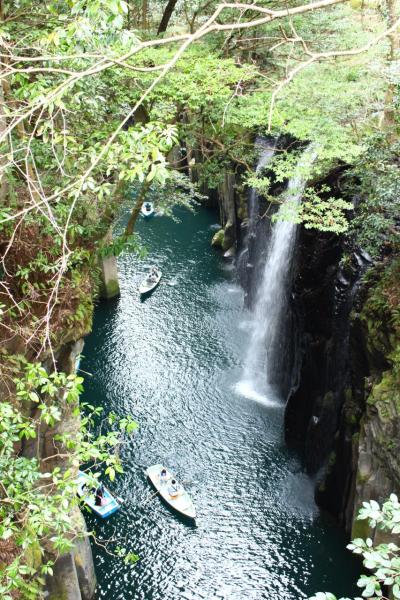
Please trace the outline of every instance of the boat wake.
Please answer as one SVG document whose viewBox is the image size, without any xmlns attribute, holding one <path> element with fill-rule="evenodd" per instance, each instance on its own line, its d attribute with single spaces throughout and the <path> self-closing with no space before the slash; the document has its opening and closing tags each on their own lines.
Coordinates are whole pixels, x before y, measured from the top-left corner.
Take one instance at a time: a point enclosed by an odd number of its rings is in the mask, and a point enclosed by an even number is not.
<svg viewBox="0 0 400 600">
<path fill-rule="evenodd" d="M 175 286 L 179 284 L 178 277 L 174 277 L 176 278 L 171 279 L 166 282 L 169 286 Z"/>
</svg>

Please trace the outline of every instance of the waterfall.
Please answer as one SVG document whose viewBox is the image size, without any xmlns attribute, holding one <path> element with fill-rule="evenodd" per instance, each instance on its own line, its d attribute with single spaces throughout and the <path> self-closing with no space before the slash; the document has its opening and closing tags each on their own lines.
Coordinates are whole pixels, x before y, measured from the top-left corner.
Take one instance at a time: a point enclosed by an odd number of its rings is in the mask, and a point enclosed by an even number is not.
<svg viewBox="0 0 400 600">
<path fill-rule="evenodd" d="M 246 301 L 253 296 L 253 288 L 255 287 L 254 274 L 258 271 L 260 263 L 265 257 L 267 242 L 267 233 L 265 225 L 265 220 L 260 220 L 260 199 L 257 190 L 252 187 L 248 199 L 248 222 L 246 235 L 244 243 L 244 247 L 237 261 L 237 268 L 241 282 L 246 290 Z M 262 170 L 266 168 L 271 161 L 275 153 L 277 140 L 272 138 L 257 137 L 255 144 L 256 148 L 259 152 L 258 160 L 255 171 L 258 175 Z"/>
<path fill-rule="evenodd" d="M 309 149 L 304 152 L 299 162 L 296 175 L 290 179 L 280 208 L 276 215 L 276 220 L 273 226 L 270 241 L 265 259 L 254 274 L 257 278 L 257 284 L 255 300 L 250 310 L 249 333 L 249 340 L 244 362 L 243 375 L 236 387 L 237 391 L 248 398 L 263 402 L 272 402 L 280 395 L 285 356 L 285 317 L 287 313 L 297 226 L 295 222 L 280 219 L 279 215 L 300 203 L 306 180 L 302 172 L 310 166 L 316 157 L 315 151 Z"/>
</svg>

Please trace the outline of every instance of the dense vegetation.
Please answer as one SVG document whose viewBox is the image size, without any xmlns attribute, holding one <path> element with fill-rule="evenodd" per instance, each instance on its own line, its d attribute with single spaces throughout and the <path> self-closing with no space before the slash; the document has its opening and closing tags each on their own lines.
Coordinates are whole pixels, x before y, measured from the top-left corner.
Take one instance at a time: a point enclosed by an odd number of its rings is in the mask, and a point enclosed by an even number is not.
<svg viewBox="0 0 400 600">
<path fill-rule="evenodd" d="M 91 416 L 81 419 L 80 428 L 68 436 L 57 433 L 57 424 L 68 415 L 78 418 L 78 397 L 82 381 L 73 374 L 60 371 L 59 348 L 89 331 L 98 280 L 97 255 L 139 249 L 133 226 L 149 186 L 171 186 L 175 201 L 188 206 L 203 193 L 218 186 L 225 171 L 233 171 L 268 195 L 270 180 L 252 175 L 255 134 L 286 136 L 288 140 L 314 144 L 318 158 L 309 177 L 314 181 L 299 212 L 288 217 L 325 232 L 344 233 L 348 228 L 349 202 L 357 195 L 358 206 L 348 232 L 375 256 L 398 251 L 399 153 L 396 118 L 398 75 L 398 9 L 395 0 L 376 6 L 327 0 L 304 6 L 294 0 L 283 8 L 273 1 L 260 5 L 177 2 L 106 0 L 0 0 L 0 38 L 2 62 L 0 110 L 0 334 L 2 347 L 0 425 L 1 488 L 0 493 L 0 560 L 3 565 L 0 592 L 2 598 L 35 598 L 56 555 L 69 547 L 77 529 L 74 518 L 76 466 L 93 459 L 98 467 L 104 462 L 111 477 L 121 468 L 115 449 L 135 427 L 129 419 L 119 422 L 119 431 L 96 439 L 91 432 Z M 119 205 L 132 185 L 137 189 L 125 235 L 111 243 L 107 234 Z M 58 462 L 51 471 L 46 458 L 34 453 L 27 441 L 38 438 L 42 428 L 54 433 Z M 346 166 L 342 197 L 331 197 L 329 187 L 317 183 L 336 165 Z M 284 151 L 274 161 L 275 178 L 284 182 L 296 167 L 298 152 Z M 34 545 L 38 548 L 38 561 L 26 551 Z M 171 205 L 162 205 L 164 212 L 171 213 Z"/>
</svg>

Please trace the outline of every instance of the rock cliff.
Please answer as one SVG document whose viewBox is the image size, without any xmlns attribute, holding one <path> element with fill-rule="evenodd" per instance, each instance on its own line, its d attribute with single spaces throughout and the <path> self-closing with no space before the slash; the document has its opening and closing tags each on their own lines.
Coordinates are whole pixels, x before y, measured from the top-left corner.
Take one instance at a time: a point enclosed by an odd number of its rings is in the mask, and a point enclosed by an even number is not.
<svg viewBox="0 0 400 600">
<path fill-rule="evenodd" d="M 298 353 L 300 367 L 297 387 L 290 394 L 285 413 L 285 429 L 287 441 L 297 446 L 303 454 L 306 470 L 311 473 L 319 472 L 319 483 L 316 493 L 317 502 L 336 516 L 349 533 L 360 536 L 364 524 L 354 520 L 362 501 L 373 499 L 382 501 L 392 492 L 400 492 L 400 466 L 398 461 L 400 424 L 399 367 L 400 342 L 399 311 L 399 260 L 390 254 L 371 268 L 367 255 L 351 248 L 345 240 L 303 230 L 300 235 L 297 274 L 294 284 L 293 307 L 297 320 Z"/>
</svg>

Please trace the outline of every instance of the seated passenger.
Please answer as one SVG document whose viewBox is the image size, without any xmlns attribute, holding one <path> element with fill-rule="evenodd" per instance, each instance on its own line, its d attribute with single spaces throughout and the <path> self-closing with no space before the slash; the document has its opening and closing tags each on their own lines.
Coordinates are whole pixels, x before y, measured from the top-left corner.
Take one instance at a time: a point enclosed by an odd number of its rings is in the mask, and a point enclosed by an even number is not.
<svg viewBox="0 0 400 600">
<path fill-rule="evenodd" d="M 171 497 L 175 497 L 179 495 L 180 490 L 180 486 L 179 485 L 176 481 L 175 479 L 172 479 L 171 483 L 168 489 L 168 491 Z"/>
<path fill-rule="evenodd" d="M 159 479 L 160 477 L 160 483 L 165 483 L 169 478 L 167 472 L 168 471 L 164 468 L 163 468 L 160 473 Z"/>
<path fill-rule="evenodd" d="M 95 505 L 97 506 L 101 506 L 103 502 L 104 496 L 104 486 L 103 484 L 99 484 L 101 485 L 96 489 L 95 496 Z"/>
</svg>

